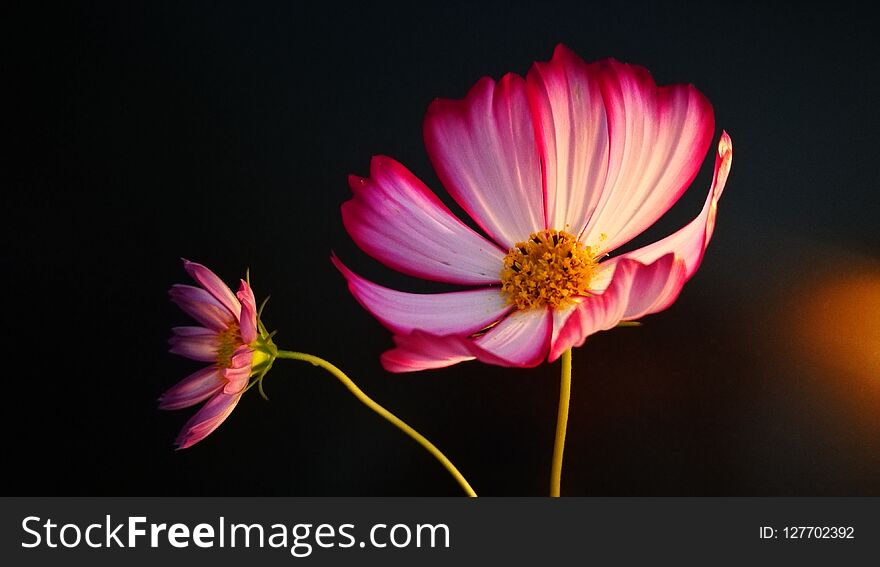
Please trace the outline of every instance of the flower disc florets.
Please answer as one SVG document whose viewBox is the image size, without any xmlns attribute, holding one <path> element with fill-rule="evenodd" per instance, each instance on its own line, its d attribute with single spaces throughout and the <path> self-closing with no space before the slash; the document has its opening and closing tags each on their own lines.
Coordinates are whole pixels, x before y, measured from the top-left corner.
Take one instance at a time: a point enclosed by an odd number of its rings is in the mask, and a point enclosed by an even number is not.
<svg viewBox="0 0 880 567">
<path fill-rule="evenodd" d="M 237 348 L 241 345 L 243 341 L 241 337 L 240 326 L 235 322 L 230 322 L 227 328 L 217 332 L 216 339 L 217 346 L 216 349 L 216 365 L 220 368 L 228 368 L 232 367 L 232 358 Z"/>
<path fill-rule="evenodd" d="M 595 247 L 585 247 L 572 235 L 564 231 L 546 230 L 531 234 L 527 241 L 517 243 L 505 257 L 501 274 L 502 292 L 510 303 L 520 310 L 532 309 L 547 306 L 556 309 L 564 308 L 571 304 L 573 297 L 589 295 L 589 284 L 598 266 Z"/>
</svg>

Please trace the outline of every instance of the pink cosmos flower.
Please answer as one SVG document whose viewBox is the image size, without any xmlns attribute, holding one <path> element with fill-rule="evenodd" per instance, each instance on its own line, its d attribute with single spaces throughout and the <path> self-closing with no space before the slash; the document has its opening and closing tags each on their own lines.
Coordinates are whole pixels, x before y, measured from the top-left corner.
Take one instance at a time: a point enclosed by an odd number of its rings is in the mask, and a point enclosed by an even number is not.
<svg viewBox="0 0 880 567">
<path fill-rule="evenodd" d="M 184 425 L 175 443 L 179 449 L 190 447 L 210 434 L 230 415 L 247 386 L 255 365 L 255 355 L 260 356 L 253 346 L 259 334 L 254 294 L 246 281 L 242 280 L 238 293 L 234 294 L 211 270 L 200 264 L 184 260 L 184 268 L 202 287 L 176 284 L 168 291 L 173 301 L 203 326 L 174 327 L 170 351 L 192 359 L 212 363 L 183 380 L 163 394 L 159 401 L 160 409 L 181 409 L 208 400 L 195 415 Z"/>
<path fill-rule="evenodd" d="M 706 98 L 691 85 L 657 86 L 646 69 L 610 59 L 588 64 L 562 45 L 557 47 L 550 62 L 535 63 L 525 78 L 510 73 L 497 82 L 488 77 L 480 80 L 462 101 L 435 100 L 429 108 L 424 127 L 426 148 L 443 185 L 489 238 L 484 237 L 457 219 L 425 185 L 402 165 L 387 157 L 373 157 L 369 178 L 349 177 L 354 197 L 341 206 L 344 225 L 355 242 L 372 257 L 401 272 L 426 279 L 475 287 L 467 290 L 435 294 L 415 294 L 388 289 L 358 276 L 333 257 L 356 299 L 394 334 L 395 346 L 380 358 L 388 371 L 403 372 L 442 367 L 473 359 L 502 366 L 529 367 L 558 358 L 566 349 L 583 344 L 587 336 L 668 308 L 700 264 L 714 228 L 716 211 L 732 162 L 732 143 L 724 132 L 717 147 L 713 180 L 702 212 L 683 229 L 650 245 L 616 256 L 611 254 L 653 224 L 679 199 L 696 175 L 714 134 L 713 110 Z"/>
</svg>

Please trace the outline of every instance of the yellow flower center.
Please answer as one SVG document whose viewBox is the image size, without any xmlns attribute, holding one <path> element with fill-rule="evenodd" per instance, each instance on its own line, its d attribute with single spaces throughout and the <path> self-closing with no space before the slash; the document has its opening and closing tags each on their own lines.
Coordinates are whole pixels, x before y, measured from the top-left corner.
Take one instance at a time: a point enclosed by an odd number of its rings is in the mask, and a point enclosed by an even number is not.
<svg viewBox="0 0 880 567">
<path fill-rule="evenodd" d="M 572 235 L 564 231 L 546 230 L 531 234 L 527 241 L 517 243 L 505 256 L 501 273 L 502 293 L 510 304 L 520 310 L 524 310 L 549 306 L 555 309 L 565 308 L 572 303 L 574 297 L 589 295 L 589 285 L 598 265 L 597 259 L 598 246 L 585 247 Z"/>
<path fill-rule="evenodd" d="M 229 368 L 233 365 L 231 360 L 236 348 L 242 344 L 239 326 L 236 322 L 231 322 L 227 328 L 217 334 L 216 363 L 218 367 L 225 368 Z"/>
</svg>

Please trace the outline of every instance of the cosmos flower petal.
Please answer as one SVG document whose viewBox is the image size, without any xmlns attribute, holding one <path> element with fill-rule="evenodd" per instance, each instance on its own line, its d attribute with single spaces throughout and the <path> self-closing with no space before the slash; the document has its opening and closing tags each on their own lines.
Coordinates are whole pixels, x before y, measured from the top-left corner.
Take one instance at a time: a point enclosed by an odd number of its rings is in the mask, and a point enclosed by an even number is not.
<svg viewBox="0 0 880 567">
<path fill-rule="evenodd" d="M 385 352 L 381 355 L 380 360 L 384 368 L 390 372 L 399 373 L 441 368 L 453 365 L 458 363 L 475 359 L 469 339 L 460 335 L 442 336 L 435 335 L 416 330 L 406 335 L 397 335 L 393 337 L 396 347 Z"/>
<path fill-rule="evenodd" d="M 216 394 L 183 426 L 182 430 L 175 443 L 178 449 L 185 449 L 202 440 L 215 430 L 231 413 L 239 401 L 241 393 L 230 395 L 222 392 Z"/>
<path fill-rule="evenodd" d="M 217 335 L 216 331 L 203 327 L 197 326 L 180 326 L 172 328 L 172 331 L 175 336 L 185 337 L 207 335 L 215 336 Z"/>
<path fill-rule="evenodd" d="M 732 143 L 728 134 L 723 132 L 718 146 L 714 169 L 713 181 L 705 203 L 699 215 L 687 225 L 671 235 L 652 244 L 623 255 L 620 258 L 632 258 L 645 263 L 649 263 L 666 254 L 672 252 L 679 258 L 683 259 L 686 266 L 686 279 L 692 277 L 701 263 L 704 253 L 713 233 L 718 202 L 723 192 L 732 162 Z"/>
<path fill-rule="evenodd" d="M 406 335 L 394 335 L 396 347 L 382 354 L 381 361 L 386 370 L 399 373 L 446 367 L 465 361 L 476 359 L 488 364 L 509 367 L 529 367 L 538 365 L 546 357 L 552 329 L 550 312 L 546 308 L 527 311 L 518 311 L 505 318 L 483 335 L 475 339 L 462 335 L 441 335 L 415 330 Z"/>
<path fill-rule="evenodd" d="M 530 367 L 538 365 L 547 356 L 552 330 L 552 317 L 549 309 L 533 309 L 513 312 L 485 334 L 475 339 L 474 343 L 481 349 L 475 352 L 477 358 L 484 362 L 493 363 L 491 358 L 496 357 L 507 362 L 506 366 Z M 485 356 L 487 352 L 491 357 Z"/>
<path fill-rule="evenodd" d="M 600 294 L 606 289 L 611 282 L 614 272 L 614 259 L 598 264 L 596 271 L 590 279 L 589 287 L 591 294 Z"/>
<path fill-rule="evenodd" d="M 631 321 L 636 320 L 644 316 L 664 310 L 677 299 L 686 281 L 686 267 L 683 261 L 670 254 L 658 259 L 650 265 L 648 269 L 641 269 L 639 276 L 633 279 L 632 287 L 622 319 L 624 321 Z"/>
<path fill-rule="evenodd" d="M 223 375 L 227 382 L 224 388 L 224 393 L 229 394 L 241 393 L 247 385 L 252 371 L 253 350 L 246 345 L 242 345 L 237 348 L 231 359 L 231 367 L 223 369 Z"/>
<path fill-rule="evenodd" d="M 574 313 L 580 304 L 585 298 L 582 297 L 573 298 L 574 302 L 561 308 L 556 309 L 552 311 L 552 317 L 551 342 L 549 356 L 548 358 L 555 360 L 566 348 L 557 349 L 560 345 L 560 338 L 562 331 L 568 320 Z"/>
<path fill-rule="evenodd" d="M 481 330 L 497 321 L 512 308 L 501 295 L 496 287 L 446 293 L 426 294 L 407 293 L 386 288 L 363 278 L 350 270 L 334 255 L 332 261 L 348 282 L 350 290 L 360 304 L 395 334 L 405 335 L 416 329 L 438 335 L 457 334 L 467 335 Z"/>
<path fill-rule="evenodd" d="M 159 409 L 172 410 L 188 407 L 200 403 L 221 390 L 225 382 L 218 368 L 211 366 L 202 369 L 187 377 L 165 392 L 159 399 Z"/>
<path fill-rule="evenodd" d="M 582 234 L 581 240 L 592 245 L 601 242 L 606 251 L 612 251 L 647 229 L 678 200 L 696 175 L 710 144 L 714 129 L 714 115 L 711 105 L 704 96 L 691 85 L 676 85 L 657 87 L 649 72 L 641 67 L 609 60 L 602 63 L 601 87 L 608 117 L 610 151 L 607 177 L 602 195 Z"/>
<path fill-rule="evenodd" d="M 659 310 L 658 306 L 667 305 L 676 298 L 685 280 L 685 263 L 670 253 L 647 265 L 629 258 L 617 261 L 611 282 L 604 293 L 583 298 L 574 308 L 557 312 L 553 327 L 554 331 L 548 361 L 554 361 L 568 348 L 581 346 L 589 335 L 612 328 L 623 320 L 634 319 Z"/>
<path fill-rule="evenodd" d="M 541 168 L 524 80 L 517 75 L 507 74 L 497 83 L 489 77 L 482 78 L 461 101 L 439 99 L 430 104 L 424 124 L 424 137 L 428 153 L 441 181 L 450 194 L 484 230 L 506 250 L 526 238 L 529 234 L 545 228 Z"/>
<path fill-rule="evenodd" d="M 171 345 L 170 352 L 195 360 L 206 362 L 216 362 L 218 342 L 217 334 L 209 331 L 209 334 L 174 335 L 169 340 L 169 344 Z"/>
<path fill-rule="evenodd" d="M 547 227 L 566 231 L 578 236 L 595 208 L 602 193 L 607 173 L 609 150 L 607 117 L 598 78 L 599 64 L 589 65 L 566 47 L 558 45 L 550 62 L 536 62 L 527 75 L 529 97 L 536 127 L 538 146 L 544 166 L 544 186 Z"/>
<path fill-rule="evenodd" d="M 498 356 L 476 344 L 474 340 L 464 335 L 435 335 L 417 329 L 406 335 L 396 335 L 392 337 L 397 347 L 382 353 L 381 360 L 383 367 L 390 372 L 401 373 L 446 367 L 462 362 L 477 359 L 484 363 L 507 367 L 524 365 Z"/>
<path fill-rule="evenodd" d="M 478 234 L 455 217 L 441 201 L 404 167 L 390 158 L 378 156 L 371 161 L 371 178 L 349 177 L 354 197 L 342 205 L 342 216 L 345 227 L 356 243 L 367 253 L 392 268 L 408 274 L 437 281 L 462 284 L 485 284 L 498 283 L 501 263 L 505 252 Z"/>
<path fill-rule="evenodd" d="M 184 265 L 187 272 L 208 292 L 237 318 L 240 316 L 241 307 L 239 301 L 227 285 L 213 272 L 203 265 L 183 259 Z"/>
<path fill-rule="evenodd" d="M 212 295 L 203 289 L 183 284 L 173 284 L 169 291 L 170 298 L 175 303 L 185 312 L 203 325 L 215 331 L 224 331 L 234 320 L 233 314 Z"/>
<path fill-rule="evenodd" d="M 242 341 L 246 344 L 252 343 L 258 336 L 257 323 L 257 312 L 256 301 L 252 290 L 246 280 L 241 280 L 239 290 L 236 295 L 241 305 L 240 320 L 239 324 L 241 337 Z"/>
</svg>

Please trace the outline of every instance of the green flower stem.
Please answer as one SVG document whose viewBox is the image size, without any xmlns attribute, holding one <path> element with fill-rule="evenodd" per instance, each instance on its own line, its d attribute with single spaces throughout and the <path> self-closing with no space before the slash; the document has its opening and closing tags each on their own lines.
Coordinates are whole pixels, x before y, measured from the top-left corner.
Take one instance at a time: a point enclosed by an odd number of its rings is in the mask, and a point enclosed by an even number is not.
<svg viewBox="0 0 880 567">
<path fill-rule="evenodd" d="M 468 496 L 473 497 L 477 495 L 465 478 L 445 455 L 432 443 L 422 435 L 364 393 L 349 377 L 333 364 L 318 357 L 308 354 L 290 351 L 278 350 L 276 356 L 280 358 L 303 361 L 322 368 L 327 371 L 340 381 L 358 400 L 391 423 L 418 443 L 439 461 L 448 472 L 452 475 Z"/>
<path fill-rule="evenodd" d="M 560 491 L 564 448 L 568 418 L 571 387 L 572 359 L 572 351 L 570 347 L 563 354 L 561 358 L 562 367 L 561 372 L 560 394 L 551 473 L 550 497 L 560 497 Z"/>
</svg>

